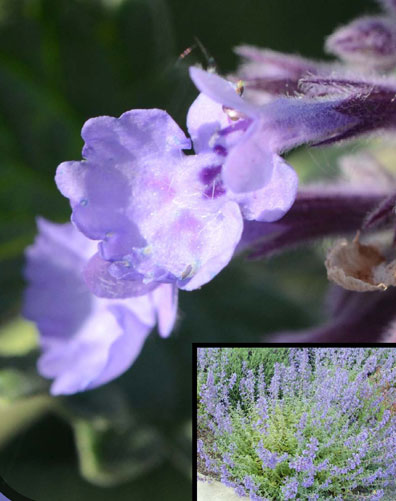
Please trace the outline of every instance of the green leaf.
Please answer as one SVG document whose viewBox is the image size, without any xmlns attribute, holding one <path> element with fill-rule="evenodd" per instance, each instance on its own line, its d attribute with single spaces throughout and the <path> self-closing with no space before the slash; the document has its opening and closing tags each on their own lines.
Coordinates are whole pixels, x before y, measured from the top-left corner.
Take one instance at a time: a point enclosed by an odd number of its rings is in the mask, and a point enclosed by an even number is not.
<svg viewBox="0 0 396 501">
<path fill-rule="evenodd" d="M 0 401 L 0 449 L 9 441 L 51 409 L 54 400 L 45 394 L 36 396 L 17 401 L 10 405 L 6 405 Z"/>
<path fill-rule="evenodd" d="M 0 356 L 19 356 L 24 355 L 36 348 L 38 343 L 38 333 L 34 323 L 28 321 L 21 318 L 17 318 L 0 329 Z"/>
<path fill-rule="evenodd" d="M 177 431 L 172 440 L 167 446 L 167 453 L 170 460 L 175 467 L 188 478 L 192 478 L 192 467 L 191 463 L 192 451 L 191 452 L 192 444 L 192 425 L 191 421 L 186 421 Z"/>
<path fill-rule="evenodd" d="M 48 383 L 35 372 L 30 369 L 29 372 L 17 370 L 13 368 L 8 368 L 0 370 L 0 405 L 8 404 L 16 401 L 24 397 L 31 396 L 39 393 L 47 389 Z"/>
<path fill-rule="evenodd" d="M 157 466 L 162 462 L 164 457 L 163 442 L 157 430 L 150 426 L 139 421 L 127 404 L 122 393 L 117 391 L 116 386 L 109 386 L 96 391 L 68 399 L 69 410 L 74 431 L 79 460 L 80 470 L 85 479 L 99 486 L 112 486 L 121 482 L 133 480 Z"/>
<path fill-rule="evenodd" d="M 38 354 L 38 334 L 34 324 L 21 318 L 16 318 L 0 330 L 0 404 L 6 405 L 12 403 L 25 397 L 29 397 L 43 392 L 47 393 L 49 382 L 41 377 L 37 371 L 36 365 Z"/>
</svg>

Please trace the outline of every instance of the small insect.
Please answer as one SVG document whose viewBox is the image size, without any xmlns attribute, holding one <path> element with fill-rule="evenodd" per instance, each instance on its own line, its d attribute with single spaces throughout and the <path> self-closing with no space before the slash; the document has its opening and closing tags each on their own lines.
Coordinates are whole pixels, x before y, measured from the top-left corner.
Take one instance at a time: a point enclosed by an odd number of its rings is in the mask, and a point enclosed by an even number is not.
<svg viewBox="0 0 396 501">
<path fill-rule="evenodd" d="M 215 60 L 209 53 L 205 47 L 200 40 L 196 37 L 194 37 L 195 42 L 192 46 L 188 47 L 180 54 L 178 60 L 182 60 L 191 54 L 194 49 L 198 48 L 201 52 L 205 59 L 206 63 L 206 70 L 212 73 L 216 73 L 216 65 Z"/>
<path fill-rule="evenodd" d="M 241 113 L 236 110 L 232 108 L 227 107 L 223 105 L 223 109 L 224 113 L 226 113 L 230 120 L 235 121 L 239 120 L 242 116 Z M 241 80 L 239 80 L 236 85 L 235 89 L 236 93 L 241 97 L 244 91 L 244 82 Z"/>
<path fill-rule="evenodd" d="M 238 95 L 241 96 L 243 95 L 244 89 L 245 88 L 244 85 L 245 85 L 243 80 L 239 80 L 236 85 L 236 89 L 235 89 Z"/>
<path fill-rule="evenodd" d="M 191 45 L 193 46 L 187 48 L 180 54 L 178 59 L 184 59 L 186 57 L 197 47 L 196 44 Z"/>
</svg>

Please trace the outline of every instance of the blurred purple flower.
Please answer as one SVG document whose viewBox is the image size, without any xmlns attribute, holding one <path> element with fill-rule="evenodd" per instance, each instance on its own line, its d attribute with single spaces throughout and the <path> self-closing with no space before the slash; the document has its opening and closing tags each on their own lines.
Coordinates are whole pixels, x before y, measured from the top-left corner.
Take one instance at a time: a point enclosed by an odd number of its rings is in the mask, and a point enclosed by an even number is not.
<svg viewBox="0 0 396 501">
<path fill-rule="evenodd" d="M 254 481 L 250 475 L 246 475 L 244 479 L 244 484 L 245 488 L 249 491 L 251 497 L 257 494 L 257 486 L 256 486 Z"/>
<path fill-rule="evenodd" d="M 238 485 L 235 489 L 236 494 L 240 497 L 242 497 L 246 496 L 247 492 L 246 491 L 242 486 Z"/>
<path fill-rule="evenodd" d="M 148 294 L 129 299 L 115 300 L 95 297 L 88 289 L 83 279 L 83 270 L 86 263 L 95 252 L 95 243 L 86 238 L 70 224 L 60 225 L 37 219 L 39 233 L 34 244 L 26 250 L 27 262 L 25 273 L 28 284 L 25 296 L 24 316 L 37 324 L 42 352 L 38 362 L 38 370 L 45 377 L 54 379 L 51 389 L 51 394 L 70 394 L 94 388 L 116 378 L 130 367 L 138 356 L 148 335 L 157 322 L 160 335 L 167 338 L 175 323 L 177 307 L 177 290 L 169 284 L 161 285 Z"/>
<path fill-rule="evenodd" d="M 366 191 L 362 192 L 332 189 L 328 187 L 305 187 L 300 190 L 294 204 L 289 212 L 279 221 L 272 223 L 268 223 L 256 221 L 249 221 L 245 223 L 241 240 L 238 245 L 237 251 L 241 252 L 245 250 L 249 251 L 251 257 L 266 257 L 298 246 L 326 236 L 349 234 L 360 228 L 370 210 L 374 210 L 383 199 L 383 194 Z"/>
<path fill-rule="evenodd" d="M 294 461 L 290 461 L 289 464 L 290 468 L 294 469 L 298 472 L 304 472 L 309 474 L 310 476 L 314 474 L 315 469 L 314 465 L 314 461 L 318 447 L 318 441 L 315 437 L 311 437 L 310 441 L 307 448 L 302 451 L 302 455 L 296 457 Z"/>
<path fill-rule="evenodd" d="M 251 258 L 265 257 L 324 237 L 354 233 L 359 230 L 373 229 L 391 223 L 394 218 L 393 208 L 395 204 L 396 178 L 368 153 L 361 153 L 342 157 L 339 162 L 341 172 L 340 177 L 330 183 L 306 185 L 299 190 L 295 203 L 287 214 L 279 221 L 269 224 L 265 222 L 253 221 L 245 222 L 242 236 L 237 248 L 237 252 L 249 251 Z"/>
<path fill-rule="evenodd" d="M 395 306 L 396 294 L 396 289 L 392 288 L 379 294 L 375 292 L 357 292 L 347 291 L 335 286 L 330 289 L 330 296 L 337 296 L 337 300 L 332 302 L 328 312 L 330 319 L 324 325 L 297 332 L 284 332 L 275 334 L 271 339 L 275 343 L 290 342 L 346 342 L 367 342 L 372 341 L 387 342 L 395 332 L 391 331 L 392 325 L 396 320 Z"/>
<path fill-rule="evenodd" d="M 380 489 L 374 492 L 370 498 L 370 501 L 378 501 L 382 499 L 383 499 L 384 494 L 385 494 L 384 490 Z"/>
<path fill-rule="evenodd" d="M 390 15 L 396 15 L 396 0 L 378 0 L 378 1 L 384 8 L 384 9 L 388 11 Z"/>
<path fill-rule="evenodd" d="M 258 444 L 256 451 L 262 463 L 262 468 L 265 469 L 265 468 L 274 469 L 280 463 L 284 461 L 288 458 L 288 454 L 286 453 L 282 455 L 278 455 L 276 452 L 272 452 L 264 447 L 264 446 L 261 440 Z"/>
<path fill-rule="evenodd" d="M 282 488 L 282 493 L 284 497 L 285 500 L 294 499 L 295 499 L 297 494 L 299 482 L 296 478 L 290 478 Z"/>
</svg>

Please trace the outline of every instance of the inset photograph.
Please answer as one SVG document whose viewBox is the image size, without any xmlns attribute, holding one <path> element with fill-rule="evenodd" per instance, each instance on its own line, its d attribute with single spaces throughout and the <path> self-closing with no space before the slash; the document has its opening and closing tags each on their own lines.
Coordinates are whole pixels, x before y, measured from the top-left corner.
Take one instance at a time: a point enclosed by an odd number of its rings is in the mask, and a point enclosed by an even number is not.
<svg viewBox="0 0 396 501">
<path fill-rule="evenodd" d="M 389 347 L 317 348 L 311 347 L 197 347 L 196 446 L 197 501 L 235 501 L 243 499 L 255 501 L 292 500 L 322 501 L 327 500 L 396 500 L 396 349 Z"/>
</svg>

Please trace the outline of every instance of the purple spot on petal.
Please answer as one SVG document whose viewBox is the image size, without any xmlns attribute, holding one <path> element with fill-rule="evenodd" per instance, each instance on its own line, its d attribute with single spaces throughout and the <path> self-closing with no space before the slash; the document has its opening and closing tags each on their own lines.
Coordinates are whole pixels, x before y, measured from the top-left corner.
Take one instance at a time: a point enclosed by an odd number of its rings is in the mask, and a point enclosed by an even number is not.
<svg viewBox="0 0 396 501">
<path fill-rule="evenodd" d="M 237 120 L 239 121 L 221 130 L 217 133 L 221 136 L 225 136 L 233 132 L 238 131 L 243 131 L 247 130 L 251 123 L 251 120 Z"/>
<path fill-rule="evenodd" d="M 221 172 L 222 168 L 221 164 L 216 166 L 210 166 L 205 168 L 201 170 L 199 177 L 201 182 L 206 185 L 203 192 L 204 198 L 208 198 L 213 199 L 218 197 L 226 193 L 226 190 L 223 184 L 221 177 Z"/>
<path fill-rule="evenodd" d="M 215 180 L 214 182 L 205 189 L 204 194 L 205 197 L 213 199 L 223 195 L 227 192 L 226 191 L 222 181 L 220 180 Z"/>
<path fill-rule="evenodd" d="M 202 183 L 207 184 L 212 183 L 219 174 L 220 174 L 222 166 L 218 165 L 219 166 L 212 166 L 202 169 L 199 176 Z"/>
<path fill-rule="evenodd" d="M 225 147 L 221 145 L 215 145 L 213 149 L 213 151 L 217 154 L 225 157 L 226 155 L 227 157 L 227 151 Z"/>
</svg>

